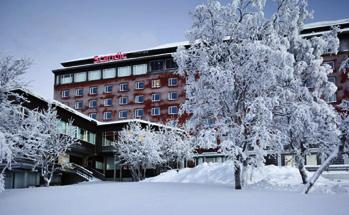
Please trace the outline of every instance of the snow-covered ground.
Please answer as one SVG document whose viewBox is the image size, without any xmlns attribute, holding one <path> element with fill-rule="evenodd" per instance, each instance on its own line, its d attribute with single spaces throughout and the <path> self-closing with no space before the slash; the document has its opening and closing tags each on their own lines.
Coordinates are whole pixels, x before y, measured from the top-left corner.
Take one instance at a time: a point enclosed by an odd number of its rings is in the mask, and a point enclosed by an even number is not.
<svg viewBox="0 0 349 215">
<path fill-rule="evenodd" d="M 186 168 L 179 171 L 173 170 L 163 173 L 156 177 L 146 179 L 145 182 L 168 182 L 191 183 L 218 184 L 230 185 L 233 186 L 234 182 L 233 172 L 234 170 L 233 163 L 229 162 L 223 163 L 204 163 L 193 168 Z M 263 190 L 284 191 L 301 192 L 303 188 L 300 175 L 296 168 L 287 166 L 279 167 L 273 165 L 269 165 L 258 169 L 251 169 L 245 174 L 247 184 L 244 189 L 255 190 Z M 312 190 L 313 193 L 345 193 L 349 195 L 349 180 L 337 179 L 332 180 L 322 177 L 321 176 L 314 186 Z M 312 172 L 307 174 L 311 176 Z M 342 173 L 349 175 L 349 173 Z"/>
<path fill-rule="evenodd" d="M 239 191 L 234 190 L 232 184 L 232 168 L 230 163 L 223 164 L 204 164 L 192 169 L 184 169 L 178 172 L 170 171 L 154 178 L 138 183 L 97 182 L 83 183 L 75 185 L 8 190 L 0 194 L 0 215 L 88 215 L 123 214 L 134 215 L 138 214 L 145 215 L 176 215 L 237 214 L 248 215 L 252 214 L 303 215 L 320 215 L 324 214 L 339 215 L 347 215 L 349 210 L 349 195 L 344 192 L 348 185 L 343 181 L 338 182 L 339 192 L 333 194 L 334 183 L 322 177 L 314 192 L 308 195 L 286 191 L 285 190 L 297 191 L 297 187 L 300 181 L 293 169 L 289 167 L 281 168 L 270 166 L 254 172 L 255 179 L 246 187 Z M 331 190 L 331 194 L 321 192 Z"/>
</svg>

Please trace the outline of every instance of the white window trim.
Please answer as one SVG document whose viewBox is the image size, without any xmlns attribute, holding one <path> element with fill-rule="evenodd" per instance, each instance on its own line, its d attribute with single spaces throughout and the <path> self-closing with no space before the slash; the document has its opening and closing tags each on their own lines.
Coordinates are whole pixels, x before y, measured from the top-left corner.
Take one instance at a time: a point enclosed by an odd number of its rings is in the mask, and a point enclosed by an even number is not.
<svg viewBox="0 0 349 215">
<path fill-rule="evenodd" d="M 119 98 L 119 105 L 124 105 L 128 104 L 128 97 L 124 96 L 123 96 Z M 121 102 L 123 101 L 122 98 L 126 98 L 126 103 Z"/>
<path fill-rule="evenodd" d="M 169 78 L 168 81 L 168 86 L 172 87 L 177 86 L 178 86 L 178 78 Z M 176 84 L 173 85 L 172 82 L 172 80 L 176 80 Z"/>
<path fill-rule="evenodd" d="M 135 89 L 137 90 L 146 88 L 145 87 L 145 82 L 143 81 L 136 81 L 135 84 Z M 143 88 L 139 87 L 140 82 L 141 83 L 143 83 Z"/>
<path fill-rule="evenodd" d="M 66 90 L 62 90 L 61 93 L 61 98 L 68 98 L 70 93 L 70 90 L 68 89 L 64 89 Z M 68 92 L 68 95 L 65 95 L 65 92 Z"/>
<path fill-rule="evenodd" d="M 135 116 L 136 118 L 140 118 L 144 116 L 144 109 L 138 108 L 140 109 L 135 109 Z M 138 115 L 138 110 L 143 110 L 143 115 L 141 116 Z"/>
<path fill-rule="evenodd" d="M 130 91 L 129 90 L 127 81 L 126 83 L 120 83 L 119 86 L 119 91 L 124 92 Z M 127 89 L 122 89 L 122 86 L 127 86 Z"/>
<path fill-rule="evenodd" d="M 144 103 L 144 95 L 136 95 L 135 98 L 135 103 L 140 104 Z M 141 102 L 140 103 L 139 98 L 140 98 L 143 97 L 143 101 Z"/>
<path fill-rule="evenodd" d="M 128 110 L 120 110 L 118 116 L 119 119 L 126 119 L 128 117 Z M 121 113 L 123 113 L 126 112 L 127 114 L 126 113 L 127 116 L 126 117 L 122 117 Z"/>
<path fill-rule="evenodd" d="M 112 112 L 110 111 L 105 111 L 107 112 L 103 112 L 103 120 L 108 120 L 112 119 Z M 106 117 L 109 112 L 111 115 L 111 117 L 109 118 Z"/>
<path fill-rule="evenodd" d="M 98 88 L 99 87 L 93 86 L 89 88 L 89 94 L 92 95 L 97 95 L 98 93 Z M 97 90 L 96 89 L 97 92 L 95 93 L 92 92 L 92 88 L 93 89 L 96 88 Z"/>
<path fill-rule="evenodd" d="M 81 101 L 75 101 L 74 108 L 77 110 L 79 110 L 83 108 L 83 102 Z M 77 107 L 79 106 L 76 104 L 81 104 L 81 107 Z"/>
<path fill-rule="evenodd" d="M 154 79 L 151 81 L 151 85 L 153 85 L 150 87 L 155 88 L 160 88 L 161 87 L 161 83 L 160 79 Z M 155 81 L 158 81 L 159 82 L 159 86 L 154 86 Z"/>
<path fill-rule="evenodd" d="M 178 107 L 176 106 L 169 106 L 168 109 L 168 114 L 171 115 L 177 115 L 178 113 Z M 173 108 L 177 108 L 177 113 L 171 113 L 171 111 L 169 111 Z"/>
<path fill-rule="evenodd" d="M 178 99 L 178 95 L 176 91 L 170 91 L 172 92 L 168 92 L 168 100 L 170 101 L 174 101 Z M 171 96 L 175 93 L 176 94 L 176 98 L 174 98 Z"/>
<path fill-rule="evenodd" d="M 151 110 L 151 115 L 154 116 L 159 116 L 161 113 L 160 107 L 153 107 Z M 159 110 L 159 113 L 157 114 L 155 114 L 155 110 Z"/>
<path fill-rule="evenodd" d="M 104 93 L 112 93 L 113 87 L 113 85 L 109 84 L 111 85 L 105 85 L 104 88 Z M 108 87 L 111 87 L 111 91 L 107 91 Z"/>
<path fill-rule="evenodd" d="M 94 119 L 96 119 L 97 118 L 97 114 L 95 111 L 94 113 L 89 113 L 89 117 Z M 95 114 L 96 116 L 95 118 L 92 117 L 93 114 Z"/>
<path fill-rule="evenodd" d="M 103 100 L 103 103 L 105 107 L 108 107 L 112 106 L 112 98 L 107 98 Z M 111 104 L 110 105 L 106 102 L 109 101 L 110 101 L 111 99 Z"/>
<path fill-rule="evenodd" d="M 83 88 L 77 88 L 75 91 L 75 96 L 83 96 L 83 90 L 84 92 Z M 79 90 L 82 90 L 82 95 L 80 95 L 78 94 Z"/>
<path fill-rule="evenodd" d="M 161 94 L 160 93 L 152 93 L 152 102 L 157 102 L 161 100 Z M 156 94 L 160 95 L 159 96 L 159 98 L 160 99 L 156 100 L 154 98 Z"/>
<path fill-rule="evenodd" d="M 91 100 L 89 100 L 89 108 L 96 108 L 97 106 L 97 100 L 93 99 Z M 91 105 L 92 103 L 92 101 L 96 101 L 96 106 L 95 107 Z"/>
</svg>

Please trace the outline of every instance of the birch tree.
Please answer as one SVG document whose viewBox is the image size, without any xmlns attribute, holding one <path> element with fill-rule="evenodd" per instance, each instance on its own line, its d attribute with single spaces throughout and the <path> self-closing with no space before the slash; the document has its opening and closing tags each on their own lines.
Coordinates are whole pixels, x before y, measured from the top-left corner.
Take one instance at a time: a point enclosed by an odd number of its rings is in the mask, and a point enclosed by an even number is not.
<svg viewBox="0 0 349 215">
<path fill-rule="evenodd" d="M 187 99 L 181 108 L 181 113 L 190 113 L 191 117 L 187 124 L 190 133 L 200 133 L 200 130 L 207 129 L 206 121 L 210 119 L 213 123 L 209 124 L 210 129 L 221 142 L 220 150 L 231 158 L 235 163 L 235 189 L 241 189 L 241 169 L 249 165 L 263 165 L 266 149 L 281 152 L 287 148 L 297 155 L 300 171 L 303 175 L 304 163 L 302 159 L 310 144 L 314 144 L 320 147 L 326 145 L 327 152 L 333 150 L 338 143 L 338 131 L 335 111 L 322 99 L 334 93 L 336 89 L 334 85 L 327 80 L 330 70 L 322 65 L 321 55 L 328 52 L 335 53 L 338 46 L 338 39 L 335 32 L 311 39 L 302 38 L 300 34 L 305 19 L 311 16 L 305 0 L 275 1 L 277 9 L 271 18 L 265 18 L 264 13 L 265 1 L 239 0 L 233 0 L 231 4 L 223 5 L 216 1 L 210 0 L 207 4 L 197 6 L 193 14 L 193 26 L 186 34 L 190 44 L 189 48 L 180 47 L 174 57 L 179 67 L 179 74 L 186 77 L 186 91 Z M 332 130 L 322 129 L 329 124 Z"/>
</svg>

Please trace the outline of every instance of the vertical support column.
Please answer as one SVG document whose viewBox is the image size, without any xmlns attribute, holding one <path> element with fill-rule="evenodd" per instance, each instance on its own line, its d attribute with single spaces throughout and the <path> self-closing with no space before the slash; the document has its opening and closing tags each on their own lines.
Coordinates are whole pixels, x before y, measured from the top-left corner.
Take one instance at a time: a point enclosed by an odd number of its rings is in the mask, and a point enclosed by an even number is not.
<svg viewBox="0 0 349 215">
<path fill-rule="evenodd" d="M 113 172 L 114 176 L 113 174 L 114 178 L 114 181 L 116 181 L 116 153 L 114 153 L 114 160 L 113 164 L 114 164 Z"/>
</svg>

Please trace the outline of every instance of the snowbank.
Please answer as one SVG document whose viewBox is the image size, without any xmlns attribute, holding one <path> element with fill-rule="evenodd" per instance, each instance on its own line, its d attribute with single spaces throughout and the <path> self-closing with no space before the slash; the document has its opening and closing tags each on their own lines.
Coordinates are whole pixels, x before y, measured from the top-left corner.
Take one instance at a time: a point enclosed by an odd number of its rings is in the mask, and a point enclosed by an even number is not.
<svg viewBox="0 0 349 215">
<path fill-rule="evenodd" d="M 199 165 L 194 168 L 186 168 L 179 171 L 173 170 L 163 173 L 158 176 L 144 180 L 143 182 L 166 182 L 189 183 L 212 184 L 219 184 L 234 185 L 233 176 L 234 168 L 232 162 L 226 162 L 224 163 L 204 163 Z M 303 188 L 302 181 L 297 168 L 285 166 L 281 167 L 270 165 L 265 167 L 249 169 L 244 175 L 246 183 L 245 189 L 271 190 L 276 191 L 285 191 L 300 192 Z M 312 191 L 312 192 L 325 193 L 349 193 L 349 180 L 331 180 L 321 177 L 317 182 Z M 312 173 L 308 173 L 310 177 Z"/>
</svg>

